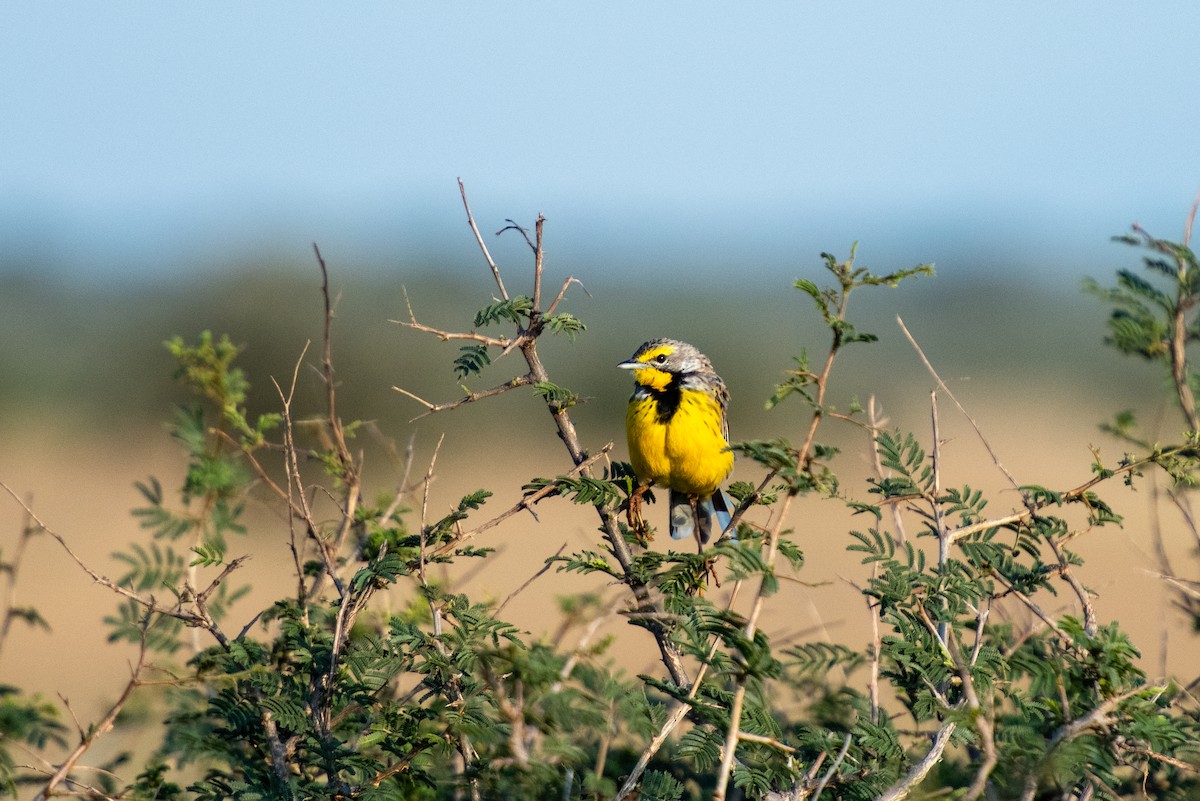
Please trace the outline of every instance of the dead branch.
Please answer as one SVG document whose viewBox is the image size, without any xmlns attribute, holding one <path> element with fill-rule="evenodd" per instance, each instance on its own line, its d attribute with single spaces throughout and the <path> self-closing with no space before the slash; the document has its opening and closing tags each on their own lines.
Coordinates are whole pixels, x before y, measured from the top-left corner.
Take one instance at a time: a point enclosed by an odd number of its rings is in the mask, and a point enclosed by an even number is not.
<svg viewBox="0 0 1200 801">
<path fill-rule="evenodd" d="M 483 254 L 491 270 L 501 295 L 504 300 L 510 299 L 502 281 L 499 270 L 491 255 L 475 222 L 467 197 L 463 181 L 460 176 L 457 181 L 468 223 Z"/>
<path fill-rule="evenodd" d="M 431 414 L 451 410 L 467 404 L 502 394 L 513 389 L 533 383 L 529 374 L 515 377 L 504 383 L 480 392 L 469 392 L 457 401 L 444 403 L 432 403 L 409 391 L 394 385 L 392 389 L 416 401 L 426 408 L 425 412 L 413 418 L 408 422 L 413 422 Z"/>
<path fill-rule="evenodd" d="M 502 611 L 512 600 L 523 592 L 539 578 L 549 571 L 553 565 L 553 560 L 560 555 L 565 550 L 567 543 L 564 542 L 551 557 L 547 559 L 544 565 L 520 586 L 511 592 L 495 610 L 495 615 L 499 616 Z"/>
<path fill-rule="evenodd" d="M 193 594 L 182 594 L 174 607 L 161 606 L 153 597 L 145 598 L 128 588 L 120 585 L 95 571 L 82 560 L 70 547 L 63 536 L 47 526 L 17 494 L 6 484 L 0 481 L 0 486 L 17 502 L 38 528 L 56 541 L 73 561 L 97 584 L 137 603 L 149 613 L 159 614 L 179 620 L 187 626 L 205 629 L 220 642 L 224 637 L 211 619 L 202 614 L 184 609 L 183 605 L 188 599 L 194 600 L 197 596 Z M 230 573 L 241 566 L 250 557 L 244 556 L 230 561 L 220 575 L 199 595 L 206 599 Z"/>
<path fill-rule="evenodd" d="M 140 675 L 144 665 L 147 651 L 145 637 L 146 631 L 151 624 L 153 612 L 148 610 L 141 620 L 141 640 L 136 664 L 131 668 L 131 676 L 118 698 L 100 721 L 81 734 L 80 742 L 72 752 L 63 762 L 35 797 L 33 801 L 44 801 L 52 796 L 56 788 L 64 781 L 83 755 L 93 746 L 97 739 L 112 729 L 117 717 L 126 704 L 135 688 L 139 685 Z"/>
<path fill-rule="evenodd" d="M 491 337 L 475 332 L 455 333 L 436 328 L 417 321 L 406 290 L 403 290 L 406 306 L 409 316 L 409 321 L 397 320 L 389 320 L 389 322 L 401 325 L 419 331 L 433 335 L 442 341 L 463 340 L 478 342 L 484 345 L 506 349 L 512 345 L 512 339 L 505 337 Z"/>
<path fill-rule="evenodd" d="M 1015 489 L 1020 486 L 1016 480 L 1003 464 L 978 425 L 942 379 L 926 356 L 924 352 L 909 331 L 901 318 L 897 315 L 897 321 L 906 338 L 917 352 L 921 360 L 936 381 L 938 387 L 953 401 L 960 412 L 976 432 L 977 436 L 991 457 L 994 463 L 1005 476 Z"/>
</svg>

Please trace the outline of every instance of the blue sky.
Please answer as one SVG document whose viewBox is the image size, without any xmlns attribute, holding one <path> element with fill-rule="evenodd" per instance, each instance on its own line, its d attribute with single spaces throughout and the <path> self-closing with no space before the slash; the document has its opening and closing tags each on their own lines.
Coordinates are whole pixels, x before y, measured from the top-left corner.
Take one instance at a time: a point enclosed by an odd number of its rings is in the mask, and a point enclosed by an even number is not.
<svg viewBox="0 0 1200 801">
<path fill-rule="evenodd" d="M 229 263 L 262 249 L 304 261 L 309 242 L 385 268 L 430 249 L 470 254 L 454 180 L 462 175 L 484 226 L 546 213 L 560 255 L 625 270 L 810 263 L 821 249 L 844 250 L 853 239 L 889 258 L 951 262 L 974 252 L 1022 268 L 1103 257 L 1107 238 L 1137 220 L 1163 235 L 1176 236 L 1200 184 L 1200 74 L 1195 57 L 1200 5 L 1185 2 L 807 3 L 401 4 L 83 2 L 51 3 L 8 0 L 0 8 L 0 266 L 35 256 L 73 275 L 171 273 L 198 263 Z"/>
</svg>

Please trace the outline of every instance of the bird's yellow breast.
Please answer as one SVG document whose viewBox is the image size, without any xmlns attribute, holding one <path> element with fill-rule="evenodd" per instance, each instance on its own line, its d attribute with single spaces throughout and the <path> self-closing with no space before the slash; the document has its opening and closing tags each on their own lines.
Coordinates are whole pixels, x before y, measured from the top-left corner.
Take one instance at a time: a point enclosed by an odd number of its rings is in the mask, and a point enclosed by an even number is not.
<svg viewBox="0 0 1200 801">
<path fill-rule="evenodd" d="M 722 431 L 723 410 L 710 392 L 685 389 L 681 391 L 674 413 L 665 414 L 655 393 L 632 399 L 627 410 L 626 424 L 632 465 L 639 479 L 644 482 L 652 482 L 689 495 L 704 496 L 711 495 L 732 470 L 733 457 Z"/>
</svg>

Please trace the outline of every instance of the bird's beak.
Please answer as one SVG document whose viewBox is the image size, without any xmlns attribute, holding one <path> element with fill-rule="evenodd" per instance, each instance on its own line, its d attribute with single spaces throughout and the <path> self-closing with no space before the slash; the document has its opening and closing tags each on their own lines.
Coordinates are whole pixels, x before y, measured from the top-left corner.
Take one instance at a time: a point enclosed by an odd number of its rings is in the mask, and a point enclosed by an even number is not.
<svg viewBox="0 0 1200 801">
<path fill-rule="evenodd" d="M 643 363 L 635 360 L 627 360 L 615 365 L 620 369 L 634 370 L 643 368 L 647 366 Z"/>
</svg>

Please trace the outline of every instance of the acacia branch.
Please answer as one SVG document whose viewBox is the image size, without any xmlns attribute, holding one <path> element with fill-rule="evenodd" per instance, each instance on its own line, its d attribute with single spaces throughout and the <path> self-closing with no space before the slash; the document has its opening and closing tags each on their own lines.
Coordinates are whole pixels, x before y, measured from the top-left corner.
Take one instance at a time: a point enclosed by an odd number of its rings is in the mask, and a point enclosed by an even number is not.
<svg viewBox="0 0 1200 801">
<path fill-rule="evenodd" d="M 493 528 L 522 510 L 531 509 L 536 503 L 557 491 L 557 486 L 551 483 L 524 497 L 502 513 L 473 529 L 461 532 L 449 541 L 440 545 L 434 552 L 437 555 L 442 555 L 471 540 L 483 532 Z M 572 477 L 586 473 L 594 463 L 606 457 L 613 445 L 610 441 L 598 452 L 586 458 L 584 462 L 576 466 L 565 475 Z"/>
<path fill-rule="evenodd" d="M 950 530 L 947 535 L 952 543 L 974 534 L 1002 527 L 1011 527 L 1032 521 L 1039 511 L 1050 506 L 1085 501 L 1088 492 L 1100 483 L 1125 474 L 1134 473 L 1150 465 L 1159 464 L 1164 458 L 1194 450 L 1194 446 L 1181 445 L 1158 451 L 1148 456 L 1128 462 L 1110 470 L 1106 470 L 1070 490 L 1060 494 L 1062 504 L 1050 500 L 1037 504 L 1031 504 L 1021 511 L 997 518 L 977 522 Z"/>
<path fill-rule="evenodd" d="M 509 300 L 510 298 L 505 288 L 498 268 L 491 255 L 475 222 L 467 197 L 463 180 L 459 176 L 458 185 L 468 223 L 485 258 L 496 282 L 501 296 L 505 300 Z"/>
<path fill-rule="evenodd" d="M 691 708 L 688 704 L 679 701 L 672 709 L 658 732 L 644 750 L 637 763 L 615 797 L 613 801 L 622 801 L 633 792 L 650 761 L 669 737 L 671 733 L 687 715 Z M 705 669 L 707 665 L 701 665 L 701 671 Z"/>
<path fill-rule="evenodd" d="M 766 552 L 764 559 L 765 567 L 752 608 L 745 625 L 744 637 L 752 642 L 758 630 L 758 620 L 765 606 L 769 579 L 773 575 L 778 554 L 778 546 L 787 516 L 796 494 L 790 491 L 785 497 L 769 530 Z M 747 674 L 743 671 L 738 676 L 736 689 L 730 711 L 730 722 L 712 801 L 723 801 L 726 795 L 740 732 L 740 720 L 746 689 Z"/>
<path fill-rule="evenodd" d="M 835 326 L 833 330 L 833 340 L 820 375 L 811 375 L 817 386 L 817 393 L 813 402 L 814 413 L 802 445 L 798 453 L 798 464 L 805 470 L 810 469 L 812 463 L 810 455 L 824 411 L 824 401 L 828 386 L 829 377 L 842 343 L 842 328 Z M 841 323 L 845 322 L 849 293 L 844 288 L 840 296 L 836 319 Z"/>
<path fill-rule="evenodd" d="M 952 722 L 947 722 L 935 733 L 930 748 L 919 762 L 912 766 L 904 777 L 877 797 L 875 801 L 899 801 L 904 798 L 918 785 L 922 782 L 932 768 L 939 762 L 952 734 L 956 728 L 956 724 Z"/>
<path fill-rule="evenodd" d="M 852 741 L 852 733 L 847 733 L 842 746 L 834 760 L 817 785 L 813 797 L 813 801 L 818 801 L 821 794 L 830 780 L 836 773 L 837 769 L 844 760 Z"/>
<path fill-rule="evenodd" d="M 506 349 L 512 344 L 512 339 L 505 337 L 491 337 L 475 332 L 456 333 L 447 331 L 418 322 L 412 307 L 406 290 L 402 290 L 410 321 L 396 320 L 388 320 L 392 323 L 402 325 L 411 329 L 434 335 L 441 341 L 462 340 L 478 342 L 485 345 Z"/>
<path fill-rule="evenodd" d="M 1074 649 L 1075 645 L 1071 637 L 1061 630 L 1056 622 L 1035 602 L 1027 595 L 1018 589 L 999 571 L 995 571 L 992 576 L 1006 587 L 1006 594 L 1011 594 L 1019 600 L 1055 634 L 1069 649 Z"/>
<path fill-rule="evenodd" d="M 590 295 L 584 287 L 581 281 L 573 277 L 568 277 L 564 282 L 557 295 L 545 312 L 546 317 L 553 315 L 559 303 L 563 300 L 568 289 L 571 284 L 578 284 L 585 293 Z"/>
<path fill-rule="evenodd" d="M 939 375 L 915 339 L 908 330 L 901 317 L 897 316 L 897 321 L 906 338 L 916 351 L 921 360 L 936 382 L 938 387 L 953 401 L 960 412 L 971 425 L 980 441 L 991 457 L 994 463 L 1014 487 L 1019 487 L 1018 482 L 1002 463 L 973 417 L 966 410 Z"/>
<path fill-rule="evenodd" d="M 1103 701 L 1087 713 L 1063 724 L 1054 732 L 1047 744 L 1047 755 L 1051 752 L 1060 744 L 1071 740 L 1091 729 L 1108 726 L 1113 722 L 1111 715 L 1118 705 L 1132 697 L 1144 693 L 1153 688 L 1137 687 Z"/>
<path fill-rule="evenodd" d="M 456 401 L 443 403 L 435 403 L 428 401 L 413 393 L 397 386 L 393 386 L 392 389 L 416 401 L 426 408 L 425 412 L 413 418 L 408 422 L 413 422 L 431 414 L 451 410 L 467 404 L 505 393 L 511 390 L 534 383 L 529 374 L 517 376 L 504 383 L 480 392 L 468 392 L 466 396 Z"/>
<path fill-rule="evenodd" d="M 1057 558 L 1059 563 L 1058 573 L 1069 585 L 1080 603 L 1084 624 L 1084 631 L 1088 637 L 1095 637 L 1098 629 L 1097 615 L 1088 592 L 1078 580 L 1070 569 L 1070 564 L 1058 542 L 1052 537 L 1045 537 L 1048 546 Z"/>
<path fill-rule="evenodd" d="M 994 710 L 985 707 L 978 694 L 971 672 L 971 668 L 978 651 L 972 653 L 971 661 L 965 660 L 956 637 L 951 633 L 947 640 L 955 669 L 961 682 L 964 703 L 971 712 L 971 719 L 978 734 L 983 758 L 978 765 L 972 782 L 965 797 L 969 801 L 974 801 L 985 793 L 988 780 L 998 761 L 994 732 Z M 982 639 L 984 622 L 986 618 L 985 610 L 981 610 L 977 615 L 977 646 Z"/>
<path fill-rule="evenodd" d="M 676 686 L 687 686 L 689 682 L 681 655 L 671 640 L 669 631 L 656 617 L 662 612 L 651 598 L 649 587 L 634 576 L 632 551 L 621 532 L 615 512 L 599 503 L 595 508 L 610 549 L 620 565 L 626 584 L 634 595 L 639 613 L 651 613 L 645 624 L 654 637 L 666 668 Z M 539 307 L 541 278 L 543 262 L 542 233 L 545 218 L 538 215 L 536 243 L 531 243 L 535 254 L 534 302 L 529 314 L 529 331 L 521 331 L 507 350 L 519 349 L 530 369 L 525 380 L 535 383 L 548 382 L 548 375 L 537 351 L 536 342 L 543 326 L 543 313 Z M 546 406 L 552 417 L 559 435 L 581 477 L 592 478 L 593 474 L 585 463 L 588 459 L 572 420 L 563 406 L 547 399 Z M 459 182 L 469 223 L 494 276 L 499 280 L 499 273 L 478 232 L 466 198 L 465 188 Z M 435 410 L 427 402 L 414 398 L 426 404 L 429 413 Z M 528 243 L 528 233 L 519 228 Z M 470 401 L 462 400 L 457 405 Z"/>
<path fill-rule="evenodd" d="M 659 731 L 644 750 L 638 761 L 613 801 L 622 801 L 634 790 L 652 758 L 667 740 L 671 733 L 686 716 L 691 709 L 691 702 L 696 696 L 705 677 L 720 642 L 719 637 L 715 634 L 710 637 L 710 644 L 706 659 L 702 661 L 685 699 L 677 702 Z M 734 584 L 725 608 L 727 612 L 732 609 L 744 583 L 744 579 L 738 579 Z"/>
<path fill-rule="evenodd" d="M 69 773 L 100 736 L 104 735 L 112 729 L 119 714 L 140 682 L 140 675 L 144 666 L 147 648 L 145 639 L 146 631 L 150 624 L 153 612 L 148 610 L 141 620 L 141 638 L 137 661 L 131 671 L 131 676 L 118 698 L 100 721 L 81 734 L 80 742 L 72 752 L 63 762 L 35 797 L 33 801 L 45 801 L 53 795 L 56 788 L 67 778 Z"/>
<path fill-rule="evenodd" d="M 192 593 L 181 594 L 174 607 L 163 606 L 152 597 L 146 598 L 98 573 L 89 566 L 70 548 L 64 537 L 46 525 L 20 497 L 6 484 L 0 481 L 0 486 L 17 502 L 37 527 L 56 541 L 73 561 L 97 584 L 121 596 L 134 601 L 149 613 L 159 614 L 176 619 L 190 627 L 205 629 L 220 642 L 224 642 L 224 636 L 211 618 L 202 613 L 185 610 L 182 606 L 189 597 L 193 600 L 199 597 L 206 599 L 227 576 L 244 563 L 248 556 L 239 557 L 230 561 L 220 575 L 198 596 Z"/>
</svg>

